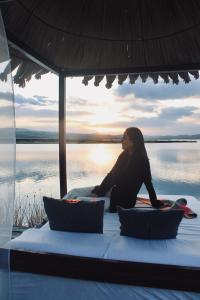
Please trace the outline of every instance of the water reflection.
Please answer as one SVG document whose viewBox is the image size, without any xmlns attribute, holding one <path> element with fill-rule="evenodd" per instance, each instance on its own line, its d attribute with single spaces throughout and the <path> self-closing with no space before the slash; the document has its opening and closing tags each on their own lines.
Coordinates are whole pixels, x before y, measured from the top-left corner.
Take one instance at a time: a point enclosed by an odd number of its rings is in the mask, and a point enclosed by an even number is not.
<svg viewBox="0 0 200 300">
<path fill-rule="evenodd" d="M 97 144 L 95 148 L 90 150 L 89 152 L 89 156 L 92 162 L 99 165 L 106 165 L 113 160 L 112 152 L 111 151 L 107 146 L 106 144 L 99 144 L 98 146 Z"/>
<path fill-rule="evenodd" d="M 192 143 L 156 144 L 148 144 L 147 148 L 149 155 L 152 168 L 152 172 L 155 179 L 173 183 L 177 182 L 184 183 L 198 184 L 200 181 L 200 174 L 199 170 L 200 164 L 200 140 L 196 143 Z"/>
<path fill-rule="evenodd" d="M 154 144 L 146 144 L 147 151 L 150 159 L 151 168 L 153 181 L 157 194 L 167 194 L 192 195 L 200 199 L 200 190 L 199 186 L 200 180 L 200 153 L 199 149 L 200 143 Z M 37 198 L 40 202 L 43 195 L 48 195 L 54 197 L 59 197 L 58 145 L 53 144 L 49 145 L 25 145 L 17 145 L 16 194 L 18 198 L 26 199 L 27 195 Z M 104 177 L 111 169 L 122 150 L 120 144 L 67 144 L 67 161 L 68 189 L 76 187 L 96 185 L 100 183 Z M 6 183 L 6 176 L 1 176 L 1 184 Z M 146 188 L 142 186 L 140 193 L 147 193 Z"/>
</svg>

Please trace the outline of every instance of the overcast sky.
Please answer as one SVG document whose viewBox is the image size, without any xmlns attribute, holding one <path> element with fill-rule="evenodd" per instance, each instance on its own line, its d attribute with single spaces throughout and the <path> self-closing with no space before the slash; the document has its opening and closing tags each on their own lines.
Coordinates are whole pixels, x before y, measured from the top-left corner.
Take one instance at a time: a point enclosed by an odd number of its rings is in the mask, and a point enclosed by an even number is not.
<svg viewBox="0 0 200 300">
<path fill-rule="evenodd" d="M 178 85 L 166 84 L 161 81 L 155 85 L 150 78 L 145 84 L 138 80 L 136 84 L 132 85 L 126 82 L 120 87 L 116 81 L 111 89 L 105 89 L 105 81 L 101 82 L 99 87 L 95 87 L 92 79 L 87 87 L 81 83 L 82 78 L 66 79 L 67 105 L 66 122 L 67 128 L 67 132 L 92 133 L 100 133 L 121 134 L 125 128 L 132 126 L 139 127 L 145 135 L 157 135 L 200 134 L 200 80 L 193 80 L 188 85 L 182 82 Z M 56 75 L 48 74 L 43 76 L 41 80 L 32 79 L 24 88 L 19 88 L 16 84 L 14 87 L 15 91 L 16 113 L 16 128 L 23 128 L 50 131 L 58 131 L 58 79 Z"/>
</svg>

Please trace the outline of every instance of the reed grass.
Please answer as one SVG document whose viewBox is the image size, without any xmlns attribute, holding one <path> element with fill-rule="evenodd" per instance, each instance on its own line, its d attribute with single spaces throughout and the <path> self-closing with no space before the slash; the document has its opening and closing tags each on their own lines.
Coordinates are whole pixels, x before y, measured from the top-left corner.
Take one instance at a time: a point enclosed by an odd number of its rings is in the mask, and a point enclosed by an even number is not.
<svg viewBox="0 0 200 300">
<path fill-rule="evenodd" d="M 34 192 L 33 197 L 29 194 L 25 195 L 23 198 L 19 196 L 17 197 L 15 202 L 14 211 L 13 226 L 18 227 L 34 227 L 42 223 L 44 218 L 46 217 L 46 215 L 41 197 L 37 197 L 35 193 Z"/>
</svg>

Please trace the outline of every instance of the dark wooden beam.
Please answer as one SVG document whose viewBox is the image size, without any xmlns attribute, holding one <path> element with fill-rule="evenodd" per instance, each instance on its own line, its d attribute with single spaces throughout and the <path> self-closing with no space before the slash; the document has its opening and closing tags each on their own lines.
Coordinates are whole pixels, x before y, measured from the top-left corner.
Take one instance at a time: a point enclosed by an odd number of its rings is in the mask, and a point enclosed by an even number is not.
<svg viewBox="0 0 200 300">
<path fill-rule="evenodd" d="M 67 181 L 66 162 L 66 123 L 65 119 L 66 115 L 66 99 L 65 86 L 66 82 L 65 77 L 61 72 L 59 75 L 59 164 L 60 184 L 60 196 L 63 197 L 67 192 Z"/>
<path fill-rule="evenodd" d="M 163 66 L 157 66 L 141 67 L 125 68 L 105 69 L 90 69 L 70 70 L 64 70 L 63 68 L 63 73 L 64 73 L 66 77 L 70 77 L 75 76 L 73 77 L 84 76 L 85 76 L 105 75 L 128 74 L 132 74 L 153 73 L 160 73 L 181 72 L 185 72 L 197 70 L 200 70 L 200 62 L 196 64 L 171 65 Z"/>
<path fill-rule="evenodd" d="M 58 74 L 60 71 L 60 69 L 58 67 L 51 63 L 45 58 L 41 56 L 36 52 L 33 50 L 28 46 L 19 40 L 12 34 L 10 32 L 6 31 L 7 38 L 8 40 L 8 44 L 12 47 L 17 50 L 30 60 L 34 62 L 43 68 L 48 70 L 51 72 Z"/>
</svg>

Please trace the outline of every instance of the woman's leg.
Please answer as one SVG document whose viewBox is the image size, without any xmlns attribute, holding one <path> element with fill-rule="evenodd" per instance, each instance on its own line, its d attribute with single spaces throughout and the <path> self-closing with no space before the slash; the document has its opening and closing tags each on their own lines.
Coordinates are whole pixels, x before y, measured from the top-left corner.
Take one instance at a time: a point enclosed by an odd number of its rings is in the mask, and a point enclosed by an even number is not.
<svg viewBox="0 0 200 300">
<path fill-rule="evenodd" d="M 109 212 L 115 213 L 116 211 L 117 213 L 117 207 L 119 199 L 118 198 L 118 188 L 117 190 L 116 186 L 114 186 L 111 191 L 110 198 L 110 203 Z"/>
<path fill-rule="evenodd" d="M 131 190 L 119 187 L 120 186 L 114 186 L 112 189 L 110 199 L 110 207 L 109 211 L 112 212 L 117 212 L 117 206 L 120 206 L 124 208 L 131 208 L 135 206 L 137 196 L 135 196 Z"/>
</svg>

